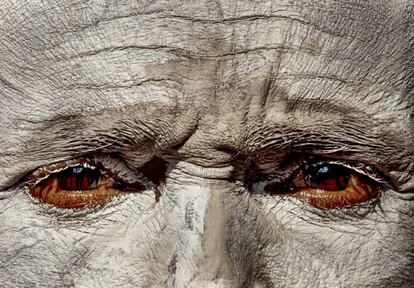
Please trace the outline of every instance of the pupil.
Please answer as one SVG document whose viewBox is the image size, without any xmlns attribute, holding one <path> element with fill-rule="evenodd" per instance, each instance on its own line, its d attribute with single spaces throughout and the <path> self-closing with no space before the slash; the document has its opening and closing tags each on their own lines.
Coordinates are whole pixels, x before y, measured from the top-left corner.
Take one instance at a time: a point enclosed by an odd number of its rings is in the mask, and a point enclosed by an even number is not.
<svg viewBox="0 0 414 288">
<path fill-rule="evenodd" d="M 83 172 L 84 168 L 85 167 L 79 166 L 78 167 L 74 167 L 72 168 L 73 170 L 72 169 L 73 174 L 79 174 Z"/>
<path fill-rule="evenodd" d="M 338 165 L 326 163 L 322 163 L 313 166 L 309 169 L 308 174 L 310 178 L 311 183 L 314 188 L 322 189 L 328 191 L 335 191 L 344 190 L 348 183 L 350 171 L 344 167 Z"/>
<path fill-rule="evenodd" d="M 310 168 L 309 174 L 313 179 L 318 180 L 323 180 L 333 178 L 335 178 L 339 176 L 348 174 L 346 169 L 344 167 L 337 165 L 327 163 L 323 163 L 314 166 Z"/>
<path fill-rule="evenodd" d="M 99 169 L 94 169 L 88 168 L 81 166 L 75 166 L 77 167 L 72 167 L 65 170 L 57 174 L 58 183 L 60 188 L 67 191 L 76 191 L 91 190 L 96 188 L 101 175 Z"/>
<path fill-rule="evenodd" d="M 329 171 L 329 167 L 326 165 L 323 166 L 318 169 L 318 173 L 321 174 L 328 173 Z"/>
</svg>

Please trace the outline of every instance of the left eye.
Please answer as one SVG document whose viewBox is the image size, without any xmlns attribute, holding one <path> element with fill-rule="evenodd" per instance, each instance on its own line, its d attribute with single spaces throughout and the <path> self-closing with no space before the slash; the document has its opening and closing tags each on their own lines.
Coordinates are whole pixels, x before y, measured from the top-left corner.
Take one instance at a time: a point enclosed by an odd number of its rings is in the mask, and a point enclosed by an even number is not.
<svg viewBox="0 0 414 288">
<path fill-rule="evenodd" d="M 36 183 L 29 183 L 28 188 L 28 192 L 35 198 L 41 202 L 50 204 L 60 208 L 82 208 L 86 206 L 95 206 L 104 204 L 115 197 L 130 192 L 141 192 L 145 187 L 140 183 L 130 183 L 120 178 L 113 172 L 100 166 L 92 166 L 85 163 L 77 163 L 57 172 L 46 173 L 46 175 L 40 175 L 42 179 L 38 181 L 35 176 Z M 36 174 L 45 174 L 43 170 Z"/>
<path fill-rule="evenodd" d="M 308 168 L 297 170 L 288 181 L 282 185 L 273 183 L 267 185 L 263 188 L 269 195 L 283 195 L 297 198 L 316 207 L 325 208 L 340 208 L 355 205 L 366 202 L 378 196 L 378 190 L 368 178 L 348 168 L 341 165 L 327 162 L 323 162 L 310 165 Z"/>
</svg>

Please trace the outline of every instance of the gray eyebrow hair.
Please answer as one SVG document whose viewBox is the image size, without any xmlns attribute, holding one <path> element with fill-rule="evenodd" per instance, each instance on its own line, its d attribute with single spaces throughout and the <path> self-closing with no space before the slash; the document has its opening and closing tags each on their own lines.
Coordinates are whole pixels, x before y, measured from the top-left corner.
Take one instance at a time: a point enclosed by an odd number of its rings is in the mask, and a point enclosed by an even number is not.
<svg viewBox="0 0 414 288">
<path fill-rule="evenodd" d="M 287 122 L 270 126 L 246 127 L 246 135 L 238 147 L 233 150 L 244 149 L 247 153 L 268 150 L 317 151 L 321 153 L 331 153 L 362 154 L 368 156 L 372 153 L 386 157 L 398 154 L 407 149 L 407 145 L 400 139 L 405 131 L 387 131 L 383 129 L 374 132 L 373 127 L 386 128 L 388 123 L 375 122 L 360 110 L 352 106 L 340 106 L 330 101 L 316 102 L 302 99 L 300 100 L 288 100 L 286 107 Z M 42 135 L 34 138 L 28 148 L 37 154 L 54 154 L 58 153 L 81 154 L 96 152 L 103 152 L 107 153 L 130 149 L 138 149 L 146 150 L 151 149 L 160 150 L 180 144 L 183 139 L 187 139 L 196 128 L 196 123 L 187 128 L 183 127 L 182 131 L 176 131 L 176 127 L 181 127 L 173 119 L 172 115 L 164 114 L 163 117 L 158 116 L 147 119 L 131 119 L 126 114 L 117 119 L 110 114 L 99 116 L 93 115 L 89 117 L 79 116 L 58 117 L 37 123 L 31 128 L 35 131 L 42 131 Z M 299 123 L 288 114 L 296 111 L 308 113 L 310 119 L 314 113 L 329 111 L 330 115 L 339 115 L 342 119 L 333 123 Z"/>
<path fill-rule="evenodd" d="M 168 119 L 156 118 L 146 120 L 136 119 L 99 119 L 87 123 L 93 117 L 84 119 L 80 118 L 62 119 L 57 119 L 41 123 L 43 137 L 39 137 L 34 144 L 38 147 L 49 144 L 49 147 L 45 150 L 50 151 L 50 145 L 55 147 L 57 151 L 70 151 L 75 154 L 79 149 L 83 153 L 98 152 L 96 151 L 107 152 L 118 151 L 124 149 L 130 149 L 140 147 L 140 149 L 153 149 L 162 148 L 169 145 L 175 145 L 178 140 L 174 137 L 171 124 Z M 171 141 L 165 141 L 166 138 Z"/>
<path fill-rule="evenodd" d="M 278 123 L 268 124 L 264 123 L 260 126 L 251 129 L 245 137 L 245 153 L 265 153 L 275 151 L 286 151 L 294 153 L 307 153 L 348 157 L 390 166 L 400 163 L 403 155 L 407 162 L 412 161 L 413 151 L 409 144 L 412 137 L 408 127 L 403 127 L 399 130 L 394 127 L 391 130 L 389 119 L 385 120 L 374 119 L 356 107 L 349 105 L 340 106 L 333 102 L 327 100 L 320 102 L 304 99 L 292 99 L 286 101 L 285 111 L 286 119 Z M 319 121 L 318 114 L 324 113 L 336 117 L 335 121 Z M 301 112 L 301 119 L 295 118 L 293 112 Z"/>
<path fill-rule="evenodd" d="M 347 103 L 343 103 L 339 104 L 331 100 L 325 98 L 321 98 L 316 100 L 312 99 L 298 98 L 300 99 L 288 99 L 284 100 L 286 104 L 286 113 L 294 112 L 297 111 L 318 113 L 319 112 L 330 114 L 334 114 L 343 115 L 352 114 L 358 117 L 366 117 L 364 111 L 353 105 L 348 105 Z"/>
<path fill-rule="evenodd" d="M 191 119 L 191 117 L 174 115 L 165 111 L 160 112 L 155 115 L 139 118 L 130 116 L 131 111 L 116 111 L 116 113 L 106 113 L 87 115 L 76 115 L 60 117 L 34 122 L 30 122 L 30 133 L 32 138 L 27 141 L 21 151 L 16 151 L 16 155 L 26 154 L 33 155 L 33 157 L 45 157 L 49 159 L 56 157 L 82 155 L 97 152 L 107 153 L 116 152 L 129 149 L 139 149 L 144 151 L 165 149 L 166 147 L 177 145 L 191 134 L 197 124 L 197 119 Z M 180 117 L 187 117 L 187 126 L 183 125 L 177 125 L 176 122 L 180 121 Z"/>
</svg>

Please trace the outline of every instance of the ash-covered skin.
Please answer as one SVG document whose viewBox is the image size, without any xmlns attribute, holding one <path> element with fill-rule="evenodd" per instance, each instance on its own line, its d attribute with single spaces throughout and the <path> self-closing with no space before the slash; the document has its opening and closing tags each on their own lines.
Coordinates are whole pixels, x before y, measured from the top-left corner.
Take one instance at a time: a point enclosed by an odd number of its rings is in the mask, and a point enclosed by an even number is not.
<svg viewBox="0 0 414 288">
<path fill-rule="evenodd" d="M 414 11 L 412 1 L 301 0 L 285 1 L 32 1 L 0 1 L 0 287 L 413 287 L 414 283 L 414 124 Z M 293 153 L 319 155 L 334 159 L 357 160 L 380 171 L 388 185 L 377 204 L 360 208 L 323 211 L 298 201 L 263 195 L 247 184 L 252 167 L 271 167 L 272 173 L 282 173 L 279 163 Z M 25 175 L 39 167 L 95 153 L 104 154 L 127 163 L 131 173 L 157 176 L 158 203 L 152 190 L 119 198 L 100 208 L 75 211 L 39 204 L 25 192 Z M 167 162 L 167 170 L 147 164 L 143 173 L 140 168 L 154 156 Z"/>
</svg>

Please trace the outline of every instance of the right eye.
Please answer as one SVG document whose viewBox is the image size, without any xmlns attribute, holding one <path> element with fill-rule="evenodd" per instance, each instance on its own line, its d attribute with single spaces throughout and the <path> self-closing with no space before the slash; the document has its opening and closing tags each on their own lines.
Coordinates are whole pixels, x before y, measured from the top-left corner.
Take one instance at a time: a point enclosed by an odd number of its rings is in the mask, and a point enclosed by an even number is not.
<svg viewBox="0 0 414 288">
<path fill-rule="evenodd" d="M 347 167 L 326 161 L 316 163 L 312 164 L 306 169 L 299 168 L 286 183 L 271 183 L 263 188 L 270 195 L 277 195 L 294 197 L 319 208 L 326 208 L 330 209 L 348 207 L 363 203 L 378 197 L 379 193 L 378 185 L 376 185 L 365 176 Z"/>
<path fill-rule="evenodd" d="M 113 198 L 127 193 L 144 191 L 145 187 L 141 182 L 130 182 L 122 178 L 112 171 L 99 164 L 82 161 L 76 161 L 63 168 L 55 167 L 51 167 L 52 171 L 45 171 L 49 169 L 41 168 L 33 174 L 33 181 L 28 186 L 28 191 L 30 195 L 38 200 L 42 203 L 47 203 L 62 208 L 82 208 L 88 206 L 96 206 L 104 204 Z M 59 166 L 58 163 L 53 166 Z"/>
</svg>

